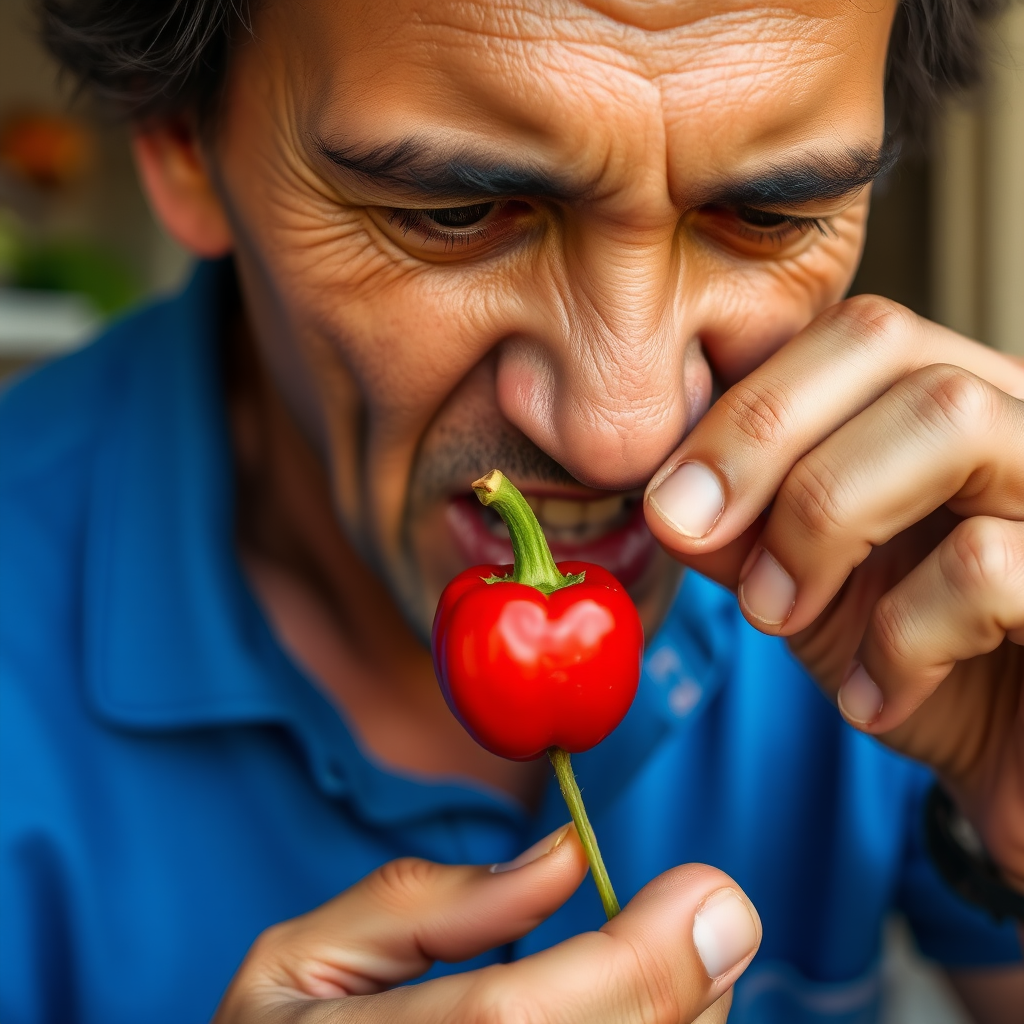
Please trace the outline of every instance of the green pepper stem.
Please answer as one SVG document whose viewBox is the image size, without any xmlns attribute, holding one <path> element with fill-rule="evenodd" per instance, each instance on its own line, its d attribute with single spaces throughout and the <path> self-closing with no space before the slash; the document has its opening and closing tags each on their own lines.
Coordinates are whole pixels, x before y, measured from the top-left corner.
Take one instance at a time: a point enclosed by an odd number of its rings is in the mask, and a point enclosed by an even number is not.
<svg viewBox="0 0 1024 1024">
<path fill-rule="evenodd" d="M 495 469 L 473 483 L 473 489 L 482 504 L 495 509 L 507 526 L 512 544 L 515 562 L 511 580 L 531 586 L 547 594 L 580 581 L 584 574 L 564 575 L 558 570 L 539 523 L 531 507 L 521 493 L 500 471 Z M 576 782 L 568 752 L 554 745 L 548 751 L 560 788 L 585 851 L 606 915 L 609 920 L 620 912 L 620 908 L 600 852 L 595 833 L 588 819 L 580 790 Z"/>
<path fill-rule="evenodd" d="M 620 912 L 620 907 L 601 854 L 593 828 L 587 815 L 581 793 L 575 778 L 568 752 L 561 748 L 553 746 L 548 751 L 563 797 L 567 805 L 586 854 L 590 867 L 606 916 L 610 920 Z"/>
<path fill-rule="evenodd" d="M 514 555 L 513 581 L 528 585 L 547 594 L 578 581 L 576 576 L 568 577 L 559 572 L 549 548 L 541 527 L 531 507 L 521 493 L 500 471 L 495 469 L 472 484 L 475 493 L 482 504 L 495 509 L 507 526 L 511 539 Z"/>
</svg>

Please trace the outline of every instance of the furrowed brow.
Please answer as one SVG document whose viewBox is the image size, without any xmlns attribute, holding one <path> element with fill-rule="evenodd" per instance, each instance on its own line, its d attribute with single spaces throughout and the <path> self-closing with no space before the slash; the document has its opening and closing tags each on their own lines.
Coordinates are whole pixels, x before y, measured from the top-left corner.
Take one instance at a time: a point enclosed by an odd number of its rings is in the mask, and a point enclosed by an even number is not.
<svg viewBox="0 0 1024 1024">
<path fill-rule="evenodd" d="M 785 207 L 838 199 L 851 195 L 891 169 L 899 158 L 898 146 L 887 142 L 879 150 L 873 151 L 853 149 L 838 157 L 813 157 L 789 166 L 772 167 L 762 175 L 728 184 L 714 191 L 706 203 L 713 204 L 760 207 Z"/>
<path fill-rule="evenodd" d="M 419 199 L 450 203 L 454 201 L 506 198 L 515 196 L 541 197 L 565 201 L 580 197 L 581 191 L 570 187 L 565 181 L 527 164 L 488 160 L 471 154 L 445 154 L 416 139 L 407 139 L 363 151 L 333 146 L 316 136 L 313 143 L 320 154 L 340 168 L 379 185 L 414 195 Z"/>
</svg>

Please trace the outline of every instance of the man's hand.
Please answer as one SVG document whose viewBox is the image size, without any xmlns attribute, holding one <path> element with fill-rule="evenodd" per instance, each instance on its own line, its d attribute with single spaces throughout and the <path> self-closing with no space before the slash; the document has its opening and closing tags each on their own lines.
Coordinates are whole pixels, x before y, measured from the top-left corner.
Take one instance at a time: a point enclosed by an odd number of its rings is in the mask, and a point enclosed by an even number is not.
<svg viewBox="0 0 1024 1024">
<path fill-rule="evenodd" d="M 727 1017 L 731 987 L 756 950 L 762 932 L 756 911 L 727 875 L 701 864 L 675 868 L 651 882 L 609 924 L 523 960 L 400 988 L 391 988 L 422 974 L 435 960 L 460 961 L 522 936 L 557 909 L 580 884 L 588 865 L 572 825 L 561 828 L 509 864 L 498 867 L 446 866 L 411 858 L 388 863 L 318 910 L 271 928 L 257 939 L 223 999 L 213 1024 L 388 1021 L 392 1024 L 456 1024 L 460 1021 L 633 1022 L 674 1024 L 722 1022 Z"/>
<path fill-rule="evenodd" d="M 648 525 L 674 556 L 736 591 L 746 618 L 765 633 L 781 634 L 851 723 L 935 768 L 1006 873 L 1024 889 L 1024 549 L 1024 366 L 876 297 L 861 296 L 829 310 L 714 404 L 648 488 Z"/>
</svg>

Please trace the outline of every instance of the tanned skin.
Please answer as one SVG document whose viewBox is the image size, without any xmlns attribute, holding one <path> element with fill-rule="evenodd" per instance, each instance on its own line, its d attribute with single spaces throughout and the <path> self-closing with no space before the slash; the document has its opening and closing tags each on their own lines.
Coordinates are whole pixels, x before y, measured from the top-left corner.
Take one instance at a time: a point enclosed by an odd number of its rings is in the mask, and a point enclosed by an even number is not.
<svg viewBox="0 0 1024 1024">
<path fill-rule="evenodd" d="M 487 756 L 462 734 L 439 698 L 424 640 L 443 583 L 494 547 L 488 522 L 459 503 L 476 475 L 500 465 L 536 503 L 553 543 L 625 574 L 649 632 L 662 619 L 684 563 L 735 589 L 754 626 L 783 637 L 856 727 L 935 767 L 1010 879 L 1024 889 L 1024 366 L 877 298 L 843 301 L 863 247 L 872 178 L 886 166 L 882 85 L 893 7 L 800 1 L 781 10 L 742 0 L 638 2 L 396 0 L 366 5 L 270 0 L 234 53 L 220 110 L 202 132 L 182 118 L 140 130 L 135 153 L 153 205 L 172 234 L 200 256 L 233 255 L 242 295 L 232 340 L 228 395 L 239 482 L 238 550 L 258 598 L 287 650 L 333 700 L 370 753 L 399 770 L 474 778 L 533 806 L 544 772 Z M 454 1020 L 498 1006 L 558 1019 L 691 1019 L 721 1000 L 750 957 L 708 980 L 685 927 L 704 898 L 729 881 L 704 868 L 679 868 L 655 881 L 597 941 L 584 936 L 500 972 L 353 998 L 415 975 L 425 957 L 486 948 L 529 926 L 564 900 L 582 875 L 577 846 L 567 841 L 501 881 L 508 903 L 479 895 L 495 881 L 407 865 L 259 943 L 225 1000 L 222 1021 L 246 1021 L 267 1010 L 267 989 L 287 994 L 274 1013 Z M 1024 1001 L 1024 971 L 962 974 L 958 984 L 980 1022 L 1011 1021 Z M 658 489 L 681 463 L 703 466 L 703 491 Z M 373 923 L 396 898 L 404 909 L 379 933 Z M 413 923 L 438 941 L 409 953 Z M 341 997 L 312 1010 L 307 997 Z"/>
</svg>

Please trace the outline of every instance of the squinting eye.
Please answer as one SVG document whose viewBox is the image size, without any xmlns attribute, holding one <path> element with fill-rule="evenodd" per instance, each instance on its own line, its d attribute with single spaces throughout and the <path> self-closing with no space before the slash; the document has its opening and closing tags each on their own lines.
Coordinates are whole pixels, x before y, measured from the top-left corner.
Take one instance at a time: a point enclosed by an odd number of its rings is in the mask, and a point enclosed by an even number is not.
<svg viewBox="0 0 1024 1024">
<path fill-rule="evenodd" d="M 732 206 L 714 206 L 703 207 L 698 213 L 698 220 L 707 234 L 718 242 L 743 254 L 758 257 L 773 257 L 790 252 L 812 231 L 828 236 L 832 230 L 829 218 L 800 216 L 742 205 Z"/>
<path fill-rule="evenodd" d="M 484 219 L 494 208 L 497 204 L 493 202 L 487 202 L 468 206 L 445 208 L 420 211 L 421 215 L 443 228 L 464 228 L 472 226 Z"/>
<path fill-rule="evenodd" d="M 794 218 L 778 213 L 744 206 L 736 208 L 736 215 L 744 222 L 755 227 L 769 229 L 792 223 Z"/>
<path fill-rule="evenodd" d="M 515 200 L 498 200 L 460 206 L 429 209 L 391 208 L 370 208 L 371 215 L 392 239 L 413 255 L 435 258 L 468 258 L 484 254 L 522 235 L 529 225 L 537 222 L 536 212 L 529 202 Z"/>
</svg>

